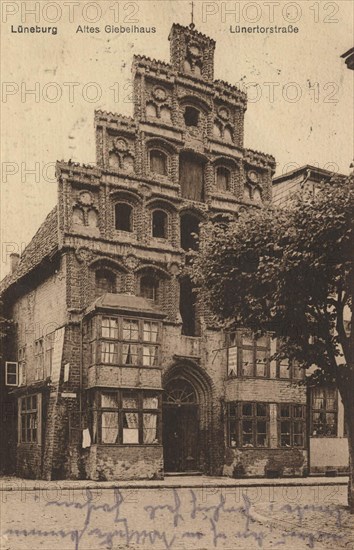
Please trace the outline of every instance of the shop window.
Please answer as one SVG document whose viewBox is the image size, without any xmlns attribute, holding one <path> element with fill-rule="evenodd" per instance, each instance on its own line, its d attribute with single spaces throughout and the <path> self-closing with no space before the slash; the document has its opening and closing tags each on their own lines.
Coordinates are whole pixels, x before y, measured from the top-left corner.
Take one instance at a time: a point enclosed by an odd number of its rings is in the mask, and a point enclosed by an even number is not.
<svg viewBox="0 0 354 550">
<path fill-rule="evenodd" d="M 152 214 L 152 236 L 156 238 L 161 238 L 166 239 L 168 235 L 167 236 L 168 228 L 168 216 L 165 211 L 159 210 L 155 210 Z"/>
<path fill-rule="evenodd" d="M 200 113 L 197 108 L 192 107 L 188 106 L 185 108 L 184 115 L 184 120 L 185 124 L 188 128 L 192 126 L 197 127 L 198 125 Z"/>
<path fill-rule="evenodd" d="M 198 250 L 198 243 L 199 229 L 200 222 L 198 218 L 192 214 L 185 213 L 181 217 L 180 227 L 181 237 L 181 246 L 185 251 L 192 250 Z"/>
<path fill-rule="evenodd" d="M 278 404 L 278 421 L 279 447 L 304 447 L 305 441 L 305 408 L 303 405 L 293 404 Z"/>
<path fill-rule="evenodd" d="M 151 275 L 143 275 L 140 280 L 140 296 L 146 299 L 154 301 L 158 301 L 158 297 L 159 283 L 158 279 L 157 279 Z"/>
<path fill-rule="evenodd" d="M 182 320 L 182 334 L 188 336 L 199 336 L 199 325 L 197 317 L 196 308 L 196 297 L 193 291 L 193 287 L 192 283 L 189 278 L 184 278 L 180 284 L 180 312 Z"/>
<path fill-rule="evenodd" d="M 116 275 L 112 272 L 108 270 L 104 269 L 100 269 L 95 272 L 95 281 L 96 297 L 99 297 L 106 293 L 117 293 Z"/>
<path fill-rule="evenodd" d="M 218 166 L 220 167 L 217 167 L 217 176 L 216 180 L 217 185 L 217 189 L 221 191 L 229 191 L 230 189 L 231 178 L 231 174 L 230 170 L 222 166 Z"/>
<path fill-rule="evenodd" d="M 238 403 L 228 403 L 228 435 L 230 447 L 253 448 L 258 448 L 267 447 L 269 444 L 268 432 L 269 434 L 269 405 L 264 403 L 238 402 Z"/>
<path fill-rule="evenodd" d="M 99 442 L 103 444 L 143 445 L 160 444 L 161 403 L 159 394 L 153 392 L 122 390 L 116 391 L 106 391 L 98 393 L 98 409 L 92 417 L 94 425 L 98 421 L 98 426 L 92 425 L 92 432 L 99 435 Z"/>
<path fill-rule="evenodd" d="M 180 188 L 182 197 L 192 200 L 199 201 L 199 202 L 204 200 L 204 161 L 192 154 L 188 153 L 182 153 L 180 156 Z"/>
<path fill-rule="evenodd" d="M 333 387 L 319 387 L 315 388 L 312 388 L 311 397 L 312 411 L 311 418 L 312 416 L 311 431 L 312 436 L 329 437 L 333 437 L 337 435 L 337 416 L 338 412 L 337 397 L 337 390 Z"/>
<path fill-rule="evenodd" d="M 132 206 L 127 203 L 117 203 L 115 206 L 115 228 L 120 231 L 133 232 L 133 210 Z"/>
<path fill-rule="evenodd" d="M 167 175 L 167 158 L 166 154 L 159 150 L 151 150 L 150 153 L 150 171 L 156 174 L 165 175 Z"/>
<path fill-rule="evenodd" d="M 20 443 L 36 443 L 40 444 L 41 440 L 41 394 L 36 394 L 34 395 L 26 396 L 19 398 L 18 402 L 19 416 L 19 432 L 18 437 Z"/>
</svg>

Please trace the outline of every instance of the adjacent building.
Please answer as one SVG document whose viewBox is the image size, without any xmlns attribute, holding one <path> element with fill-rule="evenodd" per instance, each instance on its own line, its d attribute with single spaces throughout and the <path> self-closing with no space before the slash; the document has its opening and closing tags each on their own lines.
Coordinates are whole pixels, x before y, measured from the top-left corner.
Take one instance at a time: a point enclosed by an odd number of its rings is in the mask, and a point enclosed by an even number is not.
<svg viewBox="0 0 354 550">
<path fill-rule="evenodd" d="M 174 24 L 169 35 L 171 55 L 169 63 L 135 55 L 133 62 L 134 102 L 133 118 L 100 111 L 94 113 L 98 163 L 92 167 L 64 161 L 57 164 L 58 202 L 20 257 L 13 255 L 11 273 L 2 281 L 0 289 L 6 315 L 15 327 L 7 341 L 3 366 L 3 408 L 2 436 L 10 443 L 2 457 L 4 470 L 14 470 L 21 476 L 46 479 L 85 478 L 99 480 L 161 478 L 168 472 L 202 472 L 206 474 L 235 476 L 306 475 L 309 470 L 309 403 L 305 388 L 297 384 L 304 374 L 293 366 L 270 360 L 276 345 L 269 335 L 257 340 L 244 329 L 228 335 L 213 325 L 212 317 L 194 293 L 189 271 L 191 253 L 203 237 L 200 223 L 208 219 L 220 224 L 236 218 L 241 210 L 269 206 L 276 160 L 271 155 L 244 148 L 244 118 L 248 100 L 242 90 L 214 77 L 214 41 L 193 28 Z"/>
</svg>

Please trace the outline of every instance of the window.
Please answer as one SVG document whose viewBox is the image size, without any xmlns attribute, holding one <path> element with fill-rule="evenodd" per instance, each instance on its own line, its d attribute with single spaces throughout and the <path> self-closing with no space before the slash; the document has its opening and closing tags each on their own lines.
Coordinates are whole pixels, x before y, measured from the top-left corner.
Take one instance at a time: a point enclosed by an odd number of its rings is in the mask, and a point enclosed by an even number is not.
<svg viewBox="0 0 354 550">
<path fill-rule="evenodd" d="M 5 365 L 5 385 L 8 386 L 18 386 L 19 382 L 18 369 L 18 363 L 16 362 L 6 362 Z"/>
<path fill-rule="evenodd" d="M 324 388 L 318 387 L 312 389 L 311 395 L 312 407 L 312 422 L 311 431 L 313 436 L 332 437 L 337 435 L 337 390 L 333 387 L 328 387 Z"/>
<path fill-rule="evenodd" d="M 150 153 L 150 171 L 157 174 L 163 175 L 167 175 L 167 158 L 166 154 L 161 151 L 157 150 L 151 150 Z"/>
<path fill-rule="evenodd" d="M 151 300 L 156 302 L 158 299 L 159 282 L 156 278 L 151 275 L 143 275 L 140 280 L 140 296 L 146 299 Z"/>
<path fill-rule="evenodd" d="M 131 205 L 127 203 L 117 203 L 115 206 L 115 228 L 120 231 L 132 232 L 133 228 L 133 209 Z"/>
<path fill-rule="evenodd" d="M 192 126 L 197 127 L 198 125 L 200 112 L 197 109 L 193 107 L 188 106 L 185 108 L 184 117 L 185 125 L 188 127 Z"/>
<path fill-rule="evenodd" d="M 126 390 L 119 390 L 117 391 L 105 391 L 98 394 L 98 414 L 93 415 L 93 422 L 99 421 L 98 431 L 99 435 L 99 442 L 103 444 L 139 444 L 158 444 L 160 440 L 161 406 L 160 397 L 157 393 Z M 97 433 L 97 428 L 93 426 L 93 433 Z"/>
<path fill-rule="evenodd" d="M 180 158 L 180 185 L 182 197 L 196 201 L 204 201 L 204 161 L 198 157 L 190 153 L 181 153 Z"/>
<path fill-rule="evenodd" d="M 199 227 L 200 223 L 199 219 L 195 216 L 191 214 L 183 214 L 181 217 L 181 224 L 180 228 L 181 236 L 181 246 L 185 251 L 192 250 L 198 250 L 198 238 L 200 229 Z"/>
<path fill-rule="evenodd" d="M 21 347 L 18 350 L 18 374 L 19 378 L 18 383 L 19 386 L 27 384 L 26 383 L 26 345 Z"/>
<path fill-rule="evenodd" d="M 44 377 L 44 340 L 45 339 L 41 338 L 36 341 L 35 342 L 35 380 L 42 380 Z"/>
<path fill-rule="evenodd" d="M 269 422 L 269 405 L 264 403 L 238 402 L 240 403 L 228 403 L 228 427 L 229 447 L 235 447 L 252 448 L 267 447 L 269 444 L 268 440 Z"/>
<path fill-rule="evenodd" d="M 230 170 L 222 166 L 218 166 L 220 167 L 217 167 L 216 176 L 217 189 L 221 191 L 229 191 L 230 189 L 231 175 Z"/>
<path fill-rule="evenodd" d="M 196 305 L 196 297 L 193 291 L 193 286 L 191 280 L 188 278 L 184 278 L 180 283 L 180 312 L 182 320 L 182 334 L 186 336 L 199 336 L 199 323 L 197 318 Z"/>
<path fill-rule="evenodd" d="M 140 319 L 132 319 L 109 316 L 104 316 L 100 319 L 96 319 L 95 322 L 99 324 L 99 331 L 92 332 L 90 345 L 91 351 L 91 364 L 101 363 L 119 366 L 127 366 L 154 367 L 158 365 L 159 349 L 160 344 L 159 339 L 159 332 L 160 322 Z M 92 320 L 92 324 L 94 327 L 94 320 Z"/>
<path fill-rule="evenodd" d="M 18 401 L 19 419 L 19 430 L 18 437 L 20 443 L 36 443 L 40 444 L 41 440 L 41 394 L 20 397 Z"/>
<path fill-rule="evenodd" d="M 299 380 L 303 380 L 304 371 L 298 365 L 292 362 L 289 366 L 289 360 L 286 358 L 282 358 L 277 361 L 277 378 L 284 379 Z"/>
<path fill-rule="evenodd" d="M 231 352 L 234 358 L 237 352 L 238 373 L 240 376 L 249 377 L 259 377 L 263 378 L 269 375 L 269 336 L 264 336 L 257 338 L 251 333 L 237 333 L 235 337 L 231 340 L 233 344 L 232 348 L 238 347 L 237 351 L 234 348 Z M 232 368 L 234 369 L 234 364 Z"/>
<path fill-rule="evenodd" d="M 45 339 L 45 372 L 46 376 L 51 376 L 52 372 L 53 356 L 54 349 L 55 331 L 46 336 Z"/>
<path fill-rule="evenodd" d="M 293 404 L 278 404 L 278 419 L 279 441 L 279 447 L 304 447 L 305 441 L 305 408 L 303 405 Z"/>
<path fill-rule="evenodd" d="M 110 271 L 105 269 L 101 269 L 96 271 L 95 276 L 95 281 L 96 297 L 99 297 L 106 293 L 116 293 L 117 289 L 116 284 L 116 275 Z"/>
<path fill-rule="evenodd" d="M 160 238 L 167 239 L 168 221 L 168 217 L 165 211 L 159 210 L 155 210 L 152 214 L 152 236 L 156 238 Z"/>
</svg>

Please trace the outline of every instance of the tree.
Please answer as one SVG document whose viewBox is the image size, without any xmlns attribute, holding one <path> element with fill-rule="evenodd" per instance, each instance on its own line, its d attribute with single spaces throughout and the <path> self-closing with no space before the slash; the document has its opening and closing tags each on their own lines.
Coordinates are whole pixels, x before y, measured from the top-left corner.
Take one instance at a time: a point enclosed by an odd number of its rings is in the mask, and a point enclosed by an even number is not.
<svg viewBox="0 0 354 550">
<path fill-rule="evenodd" d="M 348 436 L 350 459 L 350 478 L 348 492 L 350 511 L 354 512 L 354 327 L 351 321 L 354 290 L 354 177 L 344 179 L 320 184 L 314 196 L 300 195 L 283 209 L 274 208 L 250 210 L 241 214 L 238 220 L 227 227 L 210 223 L 202 230 L 203 238 L 200 251 L 194 259 L 193 276 L 202 298 L 218 321 L 226 327 L 242 326 L 260 334 L 267 332 L 279 339 L 280 345 L 277 358 L 287 358 L 298 363 L 304 370 L 316 365 L 316 371 L 311 377 L 313 383 L 334 382 L 343 400 Z"/>
</svg>

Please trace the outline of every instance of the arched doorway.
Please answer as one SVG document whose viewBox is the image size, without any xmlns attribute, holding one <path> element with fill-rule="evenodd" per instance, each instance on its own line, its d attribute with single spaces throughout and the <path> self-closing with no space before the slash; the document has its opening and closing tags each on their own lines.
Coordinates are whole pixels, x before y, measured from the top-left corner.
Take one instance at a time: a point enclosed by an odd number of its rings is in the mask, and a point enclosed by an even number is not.
<svg viewBox="0 0 354 550">
<path fill-rule="evenodd" d="M 200 449 L 199 436 L 199 407 L 197 394 L 191 383 L 184 378 L 178 377 L 170 380 L 166 386 L 163 398 L 163 436 L 164 458 L 164 468 L 166 472 L 184 472 L 197 471 L 199 468 L 199 453 Z"/>
</svg>

